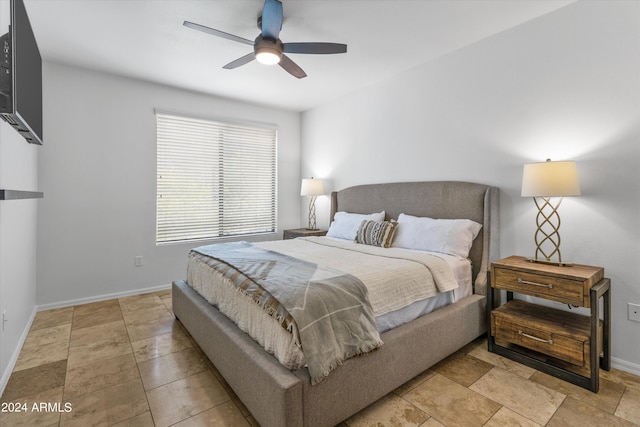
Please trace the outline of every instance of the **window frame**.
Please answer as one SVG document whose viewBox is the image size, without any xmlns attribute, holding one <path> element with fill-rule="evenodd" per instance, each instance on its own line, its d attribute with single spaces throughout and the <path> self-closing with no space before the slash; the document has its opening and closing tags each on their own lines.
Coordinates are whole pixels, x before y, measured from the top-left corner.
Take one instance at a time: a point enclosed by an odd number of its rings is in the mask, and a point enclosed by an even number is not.
<svg viewBox="0 0 640 427">
<path fill-rule="evenodd" d="M 274 234 L 278 232 L 278 126 L 271 124 L 220 118 L 202 117 L 165 111 L 156 109 L 156 223 L 155 234 L 156 246 Z M 205 186 L 212 186 L 204 192 L 191 188 L 192 192 L 202 194 L 184 197 L 180 202 L 180 190 L 194 175 Z M 203 134 L 191 135 L 191 128 L 167 135 L 163 122 L 172 122 L 173 127 L 192 126 L 194 130 L 201 124 Z M 176 170 L 193 160 L 197 165 L 189 178 Z M 223 186 L 225 182 L 236 182 L 248 179 L 247 185 L 240 187 L 236 193 Z M 175 194 L 166 193 L 168 181 L 179 181 L 183 183 L 173 183 Z M 246 201 L 255 201 L 257 209 L 246 209 Z M 212 185 L 213 177 L 205 178 L 197 173 L 217 176 L 217 183 Z M 192 149 L 196 152 L 182 156 L 181 149 Z M 184 139 L 169 142 L 160 140 L 179 136 Z M 189 226 L 197 228 L 200 232 L 188 232 Z M 202 153 L 203 147 L 218 153 Z M 167 165 L 172 162 L 178 165 L 168 170 Z M 202 170 L 204 163 L 214 168 Z M 208 210 L 217 211 L 218 215 L 207 214 Z M 197 215 L 202 215 L 201 221 L 194 219 Z M 260 160 L 256 161 L 256 154 L 261 154 Z M 185 157 L 176 162 L 176 156 Z M 198 207 L 198 201 L 207 200 Z M 218 148 L 208 147 L 209 142 Z M 178 216 L 183 216 L 184 220 L 177 220 Z M 163 180 L 164 175 L 173 175 Z M 166 151 L 167 142 L 171 148 Z M 168 201 L 163 204 L 163 198 Z"/>
</svg>

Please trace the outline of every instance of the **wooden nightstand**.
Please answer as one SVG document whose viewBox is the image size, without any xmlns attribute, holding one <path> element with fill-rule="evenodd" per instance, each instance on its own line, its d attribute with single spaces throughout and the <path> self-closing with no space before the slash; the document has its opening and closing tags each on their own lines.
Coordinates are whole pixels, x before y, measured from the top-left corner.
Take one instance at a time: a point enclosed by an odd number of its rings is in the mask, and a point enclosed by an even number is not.
<svg viewBox="0 0 640 427">
<path fill-rule="evenodd" d="M 292 229 L 284 230 L 283 235 L 284 240 L 297 238 L 297 237 L 320 236 L 325 236 L 328 230 L 320 230 L 322 229 L 315 230 L 311 230 L 304 228 L 299 228 L 297 229 Z"/>
<path fill-rule="evenodd" d="M 534 263 L 522 257 L 512 256 L 495 262 L 491 266 L 487 310 L 488 330 L 488 350 L 596 392 L 599 387 L 599 368 L 610 370 L 610 280 L 604 277 L 604 268 L 581 265 L 558 266 Z M 513 299 L 514 292 L 572 305 L 590 308 L 591 312 L 588 316 Z M 507 302 L 503 305 L 496 305 L 496 293 L 499 289 L 507 291 Z M 599 300 L 603 298 L 603 319 L 599 319 Z"/>
</svg>

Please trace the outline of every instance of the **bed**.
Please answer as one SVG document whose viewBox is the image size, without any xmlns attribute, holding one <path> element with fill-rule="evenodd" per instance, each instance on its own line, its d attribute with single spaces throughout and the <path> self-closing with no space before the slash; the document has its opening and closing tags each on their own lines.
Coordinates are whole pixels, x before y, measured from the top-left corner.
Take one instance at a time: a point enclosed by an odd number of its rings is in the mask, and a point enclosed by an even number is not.
<svg viewBox="0 0 640 427">
<path fill-rule="evenodd" d="M 331 219 L 339 212 L 367 214 L 384 211 L 386 220 L 396 219 L 402 214 L 443 219 L 469 219 L 483 225 L 469 251 L 472 269 L 473 291 L 454 302 L 380 334 L 383 345 L 375 351 L 346 360 L 321 381 L 313 384 L 308 368 L 288 369 L 246 333 L 183 280 L 173 282 L 173 311 L 259 423 L 264 426 L 333 426 L 374 402 L 486 332 L 486 278 L 490 260 L 497 259 L 497 188 L 485 185 L 465 182 L 439 181 L 361 185 L 344 189 L 331 194 Z"/>
</svg>

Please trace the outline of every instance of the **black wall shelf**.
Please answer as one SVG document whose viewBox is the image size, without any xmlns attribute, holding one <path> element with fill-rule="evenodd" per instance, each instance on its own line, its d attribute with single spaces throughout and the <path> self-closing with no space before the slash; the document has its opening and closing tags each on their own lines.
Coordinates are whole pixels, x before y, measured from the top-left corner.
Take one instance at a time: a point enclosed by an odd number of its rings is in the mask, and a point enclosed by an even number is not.
<svg viewBox="0 0 640 427">
<path fill-rule="evenodd" d="M 0 189 L 0 200 L 11 200 L 26 199 L 43 198 L 44 194 L 43 192 L 23 191 L 18 190 L 14 190 Z"/>
</svg>

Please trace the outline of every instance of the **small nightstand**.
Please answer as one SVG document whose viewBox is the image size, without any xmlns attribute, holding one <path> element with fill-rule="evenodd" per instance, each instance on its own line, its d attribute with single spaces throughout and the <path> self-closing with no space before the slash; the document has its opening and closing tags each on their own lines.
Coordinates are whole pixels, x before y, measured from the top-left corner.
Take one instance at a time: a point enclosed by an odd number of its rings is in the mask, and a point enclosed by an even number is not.
<svg viewBox="0 0 640 427">
<path fill-rule="evenodd" d="M 492 263 L 491 267 L 487 309 L 488 331 L 488 350 L 596 392 L 599 387 L 599 368 L 610 370 L 610 280 L 604 277 L 604 268 L 581 265 L 559 266 L 534 263 L 522 257 L 513 256 Z M 572 305 L 590 308 L 590 316 L 583 315 L 513 299 L 514 292 Z M 495 292 L 500 290 L 507 290 L 507 302 L 503 305 L 496 306 Z M 599 317 L 599 300 L 603 298 L 603 321 Z"/>
<path fill-rule="evenodd" d="M 304 228 L 299 228 L 297 229 L 292 229 L 284 230 L 283 235 L 284 240 L 297 238 L 298 237 L 321 236 L 325 236 L 328 230 L 323 230 L 319 229 L 315 230 L 311 230 Z"/>
</svg>

